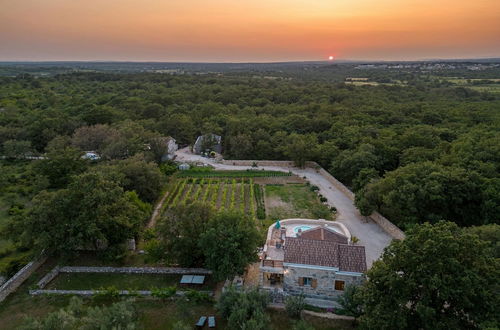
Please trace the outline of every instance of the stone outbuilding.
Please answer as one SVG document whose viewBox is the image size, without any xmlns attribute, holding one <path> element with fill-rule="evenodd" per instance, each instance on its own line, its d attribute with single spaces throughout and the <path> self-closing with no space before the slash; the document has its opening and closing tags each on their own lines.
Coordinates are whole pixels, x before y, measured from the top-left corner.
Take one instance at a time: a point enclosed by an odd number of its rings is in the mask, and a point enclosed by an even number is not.
<svg viewBox="0 0 500 330">
<path fill-rule="evenodd" d="M 222 137 L 218 135 L 214 134 L 207 134 L 199 136 L 193 146 L 193 153 L 198 154 L 206 153 L 208 154 L 213 151 L 219 154 L 222 152 Z"/>
</svg>

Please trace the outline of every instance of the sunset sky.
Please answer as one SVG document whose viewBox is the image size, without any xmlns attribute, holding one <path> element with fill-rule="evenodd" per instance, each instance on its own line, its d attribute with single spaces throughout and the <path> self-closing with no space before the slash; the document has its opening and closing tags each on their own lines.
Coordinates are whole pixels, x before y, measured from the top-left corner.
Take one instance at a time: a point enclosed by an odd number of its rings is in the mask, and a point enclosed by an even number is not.
<svg viewBox="0 0 500 330">
<path fill-rule="evenodd" d="M 278 0 L 14 0 L 0 0 L 0 60 L 81 60 L 192 61 L 215 62 L 325 60 L 331 55 L 341 59 L 398 60 L 445 58 L 500 57 L 500 0 Z"/>
</svg>

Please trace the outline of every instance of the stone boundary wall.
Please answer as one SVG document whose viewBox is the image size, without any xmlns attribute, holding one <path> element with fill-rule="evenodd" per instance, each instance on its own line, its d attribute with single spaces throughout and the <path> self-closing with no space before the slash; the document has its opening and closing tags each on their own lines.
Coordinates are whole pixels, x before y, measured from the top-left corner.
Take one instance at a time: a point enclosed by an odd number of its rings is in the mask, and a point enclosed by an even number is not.
<svg viewBox="0 0 500 330">
<path fill-rule="evenodd" d="M 36 296 L 37 295 L 70 295 L 91 296 L 105 291 L 101 290 L 47 290 L 39 289 L 37 290 L 29 290 L 30 295 Z M 151 296 L 152 292 L 148 290 L 128 291 L 130 290 L 120 290 L 119 294 L 124 296 L 128 295 L 132 295 Z M 184 296 L 187 291 L 176 291 L 175 295 L 180 296 Z M 209 291 L 198 291 L 198 292 L 207 294 L 213 297 L 213 292 Z"/>
<path fill-rule="evenodd" d="M 277 161 L 261 160 L 224 160 L 220 163 L 225 165 L 244 166 L 251 166 L 255 163 L 259 166 L 266 166 L 287 167 L 295 167 L 294 162 L 290 161 L 281 161 L 275 160 Z"/>
<path fill-rule="evenodd" d="M 201 268 L 187 268 L 165 267 L 103 267 L 81 266 L 65 266 L 59 268 L 59 272 L 68 273 L 113 273 L 136 274 L 194 274 L 209 275 L 213 273 L 210 270 Z"/>
<path fill-rule="evenodd" d="M 375 211 L 370 215 L 371 219 L 381 227 L 390 235 L 395 239 L 401 240 L 405 239 L 405 235 L 404 232 L 386 218 L 379 213 Z"/>
<path fill-rule="evenodd" d="M 370 218 L 388 233 L 392 237 L 395 239 L 401 240 L 405 238 L 404 232 L 386 218 L 379 213 L 375 211 L 370 215 Z M 354 201 L 355 197 L 355 194 L 343 184 L 321 167 L 317 171 L 338 189 L 344 193 L 348 198 Z M 317 168 L 318 164 L 314 163 L 316 165 L 315 168 Z"/>
<path fill-rule="evenodd" d="M 40 280 L 37 284 L 37 286 L 41 289 L 42 289 L 55 278 L 59 275 L 60 271 L 60 267 L 58 266 L 56 266 Z"/>
<path fill-rule="evenodd" d="M 31 261 L 20 270 L 8 280 L 0 287 L 0 302 L 6 299 L 9 294 L 13 292 L 37 269 L 46 261 L 47 257 L 43 256 L 38 259 Z"/>
</svg>

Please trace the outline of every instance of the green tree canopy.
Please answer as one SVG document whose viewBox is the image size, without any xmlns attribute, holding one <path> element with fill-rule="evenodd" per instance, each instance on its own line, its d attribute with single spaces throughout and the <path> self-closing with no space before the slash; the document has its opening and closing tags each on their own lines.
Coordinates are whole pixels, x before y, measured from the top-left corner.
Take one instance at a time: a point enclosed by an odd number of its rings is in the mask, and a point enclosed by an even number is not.
<svg viewBox="0 0 500 330">
<path fill-rule="evenodd" d="M 83 301 L 77 297 L 72 297 L 68 306 L 57 311 L 50 313 L 45 317 L 41 319 L 36 319 L 29 316 L 20 328 L 23 330 L 51 330 L 55 329 L 68 330 L 91 330 L 112 329 L 133 330 L 137 328 L 137 314 L 131 303 L 126 301 L 115 303 L 109 306 L 93 307 L 84 306 Z"/>
<path fill-rule="evenodd" d="M 156 231 L 168 254 L 170 261 L 176 262 L 185 267 L 198 267 L 203 265 L 204 261 L 204 253 L 199 246 L 199 242 L 215 212 L 210 205 L 197 202 L 190 204 L 181 204 L 166 211 L 166 212 L 157 224 Z"/>
<path fill-rule="evenodd" d="M 256 251 L 259 244 L 259 234 L 256 228 L 255 222 L 248 216 L 238 212 L 229 211 L 220 213 L 211 219 L 207 225 L 206 229 L 201 235 L 199 243 L 199 248 L 203 252 L 205 259 L 205 266 L 214 271 L 214 277 L 218 280 L 223 280 L 231 277 L 237 274 L 242 274 L 248 264 L 255 261 L 257 257 Z"/>
<path fill-rule="evenodd" d="M 375 262 L 367 274 L 368 280 L 359 292 L 364 312 L 360 319 L 362 328 L 371 329 L 456 329 L 489 327 L 497 325 L 499 321 L 498 306 L 500 305 L 499 292 L 500 265 L 499 260 L 491 255 L 486 242 L 451 222 L 440 222 L 434 225 L 426 223 L 408 230 L 406 239 L 402 241 L 393 241 L 383 254 L 381 260 Z"/>
<path fill-rule="evenodd" d="M 77 176 L 67 188 L 52 192 L 43 191 L 34 197 L 31 208 L 20 224 L 16 222 L 11 224 L 13 231 L 19 230 L 23 233 L 17 238 L 30 243 L 38 250 L 45 250 L 65 255 L 74 254 L 78 249 L 98 248 L 103 245 L 110 247 L 115 246 L 136 235 L 147 215 L 142 211 L 133 194 L 127 193 L 115 183 L 106 179 L 101 173 L 85 173 Z"/>
</svg>

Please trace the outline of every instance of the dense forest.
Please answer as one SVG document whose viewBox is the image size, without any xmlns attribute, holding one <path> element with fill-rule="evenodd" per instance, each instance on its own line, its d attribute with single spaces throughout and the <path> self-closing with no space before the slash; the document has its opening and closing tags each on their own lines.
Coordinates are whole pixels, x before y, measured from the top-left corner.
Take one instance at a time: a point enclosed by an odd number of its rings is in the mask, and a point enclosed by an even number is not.
<svg viewBox="0 0 500 330">
<path fill-rule="evenodd" d="M 71 73 L 41 79 L 26 75 L 13 78 L 0 78 L 0 152 L 8 158 L 16 158 L 20 155 L 50 153 L 61 156 L 63 147 L 71 146 L 79 150 L 97 150 L 107 159 L 124 159 L 144 151 L 144 144 L 159 136 L 173 136 L 180 145 L 192 144 L 198 134 L 217 133 L 224 137 L 224 157 L 236 159 L 293 159 L 299 164 L 307 160 L 316 161 L 357 193 L 357 204 L 364 215 L 376 209 L 404 229 L 414 223 L 444 219 L 466 226 L 498 222 L 500 210 L 500 97 L 460 87 L 443 87 L 421 84 L 417 86 L 354 86 L 342 83 L 335 84 L 294 79 L 272 79 L 229 75 L 178 76 L 145 74 Z M 2 180 L 11 180 L 6 169 L 2 174 Z M 53 188 L 65 186 L 52 181 Z M 65 180 L 58 173 L 56 180 Z"/>
<path fill-rule="evenodd" d="M 483 91 L 484 85 L 499 85 L 489 71 L 472 72 L 470 77 L 455 79 L 414 72 L 376 69 L 355 73 L 352 65 L 335 72 L 335 65 L 323 68 L 312 65 L 303 76 L 290 68 L 272 72 L 181 74 L 98 72 L 67 72 L 58 66 L 48 77 L 24 74 L 0 79 L 0 275 L 10 276 L 42 250 L 66 260 L 91 249 L 105 263 L 123 262 L 127 256 L 125 243 L 129 238 L 143 239 L 147 258 L 162 263 L 210 268 L 218 281 L 240 273 L 253 261 L 261 238 L 254 219 L 239 213 L 216 212 L 209 204 L 190 203 L 173 208 L 163 215 L 155 229 L 146 229 L 153 207 L 163 193 L 175 185 L 166 178 L 176 170 L 176 163 L 163 161 L 166 137 L 173 137 L 181 147 L 192 145 L 199 134 L 215 133 L 221 135 L 225 159 L 293 160 L 300 167 L 307 161 L 315 161 L 356 192 L 356 205 L 364 216 L 378 210 L 407 233 L 405 241 L 393 241 L 367 274 L 369 280 L 360 288 L 350 287 L 341 299 L 339 312 L 359 317 L 359 327 L 368 329 L 407 328 L 495 328 L 498 316 L 498 228 L 500 209 L 500 93 Z M 250 323 L 259 321 L 261 330 L 268 328 L 269 318 L 264 314 L 266 299 L 257 292 L 228 293 L 217 308 L 231 322 L 233 311 Z M 71 306 L 41 320 L 29 319 L 35 328 L 71 311 Z M 126 305 L 112 305 L 101 313 L 124 313 L 134 320 Z M 349 83 L 347 76 L 366 75 L 361 84 Z M 91 150 L 100 156 L 99 161 L 81 157 Z M 84 324 L 88 319 L 71 317 L 72 322 Z M 80 316 L 87 313 L 73 300 Z"/>
</svg>

